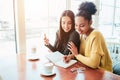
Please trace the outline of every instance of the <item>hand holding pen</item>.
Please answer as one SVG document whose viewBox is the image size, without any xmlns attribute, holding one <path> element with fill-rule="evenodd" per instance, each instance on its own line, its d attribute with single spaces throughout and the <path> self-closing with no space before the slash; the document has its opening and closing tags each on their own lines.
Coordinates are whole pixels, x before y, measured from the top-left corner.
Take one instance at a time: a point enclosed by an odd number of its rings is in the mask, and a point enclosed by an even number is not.
<svg viewBox="0 0 120 80">
<path fill-rule="evenodd" d="M 71 60 L 71 56 L 69 51 L 69 54 L 64 56 L 63 59 L 64 62 L 67 63 Z"/>
</svg>

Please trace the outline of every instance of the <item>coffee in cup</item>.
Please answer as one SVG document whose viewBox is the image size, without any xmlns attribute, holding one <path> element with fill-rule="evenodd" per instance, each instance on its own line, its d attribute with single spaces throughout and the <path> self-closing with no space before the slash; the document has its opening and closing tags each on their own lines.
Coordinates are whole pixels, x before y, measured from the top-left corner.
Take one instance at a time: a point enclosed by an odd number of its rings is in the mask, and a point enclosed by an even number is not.
<svg viewBox="0 0 120 80">
<path fill-rule="evenodd" d="M 49 74 L 51 74 L 53 71 L 53 63 L 46 63 L 44 66 L 44 73 Z"/>
</svg>

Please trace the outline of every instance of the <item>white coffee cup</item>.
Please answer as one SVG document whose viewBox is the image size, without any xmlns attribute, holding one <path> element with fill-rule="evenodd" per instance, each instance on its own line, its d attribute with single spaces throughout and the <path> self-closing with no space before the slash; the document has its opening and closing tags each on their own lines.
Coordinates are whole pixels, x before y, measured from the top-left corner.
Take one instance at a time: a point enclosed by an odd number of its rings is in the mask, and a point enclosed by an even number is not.
<svg viewBox="0 0 120 80">
<path fill-rule="evenodd" d="M 44 65 L 44 73 L 49 74 L 51 74 L 53 71 L 53 65 L 54 67 L 53 63 L 47 63 L 45 64 Z"/>
</svg>

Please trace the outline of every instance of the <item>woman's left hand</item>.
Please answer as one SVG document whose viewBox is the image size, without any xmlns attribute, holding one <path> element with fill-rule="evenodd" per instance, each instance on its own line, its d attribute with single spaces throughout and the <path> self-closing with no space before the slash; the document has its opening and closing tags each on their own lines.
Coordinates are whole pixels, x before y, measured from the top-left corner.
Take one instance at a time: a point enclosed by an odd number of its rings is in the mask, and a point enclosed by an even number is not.
<svg viewBox="0 0 120 80">
<path fill-rule="evenodd" d="M 78 55 L 78 51 L 77 48 L 73 42 L 69 42 L 68 46 L 70 46 L 68 48 L 72 53 L 74 56 L 77 55 Z"/>
</svg>

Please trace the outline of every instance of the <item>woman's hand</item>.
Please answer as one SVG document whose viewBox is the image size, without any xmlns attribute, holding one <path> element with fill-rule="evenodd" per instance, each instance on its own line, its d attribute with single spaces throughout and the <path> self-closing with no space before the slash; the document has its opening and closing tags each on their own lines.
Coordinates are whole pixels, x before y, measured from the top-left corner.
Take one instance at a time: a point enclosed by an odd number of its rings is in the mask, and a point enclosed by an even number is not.
<svg viewBox="0 0 120 80">
<path fill-rule="evenodd" d="M 69 42 L 68 46 L 70 46 L 68 48 L 72 53 L 74 56 L 77 55 L 78 55 L 78 51 L 77 48 L 73 42 Z"/>
<path fill-rule="evenodd" d="M 45 45 L 49 45 L 49 40 L 46 36 L 46 34 L 44 34 L 44 43 Z"/>
<path fill-rule="evenodd" d="M 68 63 L 71 59 L 72 58 L 71 55 L 66 55 L 63 57 L 63 61 L 66 63 Z"/>
</svg>

